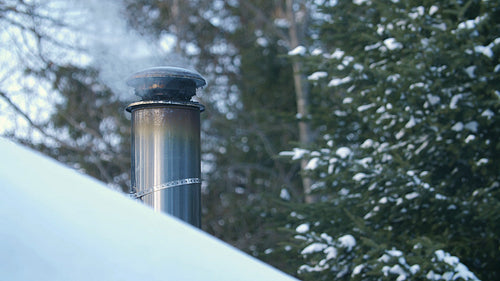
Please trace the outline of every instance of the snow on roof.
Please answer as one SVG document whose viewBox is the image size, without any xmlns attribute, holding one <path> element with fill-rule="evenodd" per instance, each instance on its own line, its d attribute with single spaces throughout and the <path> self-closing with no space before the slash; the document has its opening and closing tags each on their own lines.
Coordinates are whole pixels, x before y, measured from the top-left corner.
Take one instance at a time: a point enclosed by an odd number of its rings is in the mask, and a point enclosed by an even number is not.
<svg viewBox="0 0 500 281">
<path fill-rule="evenodd" d="M 187 224 L 167 215 L 158 213 L 147 207 L 107 188 L 104 184 L 64 166 L 40 154 L 0 138 L 0 277 L 5 280 L 216 280 L 296 280 L 291 277 Z"/>
</svg>

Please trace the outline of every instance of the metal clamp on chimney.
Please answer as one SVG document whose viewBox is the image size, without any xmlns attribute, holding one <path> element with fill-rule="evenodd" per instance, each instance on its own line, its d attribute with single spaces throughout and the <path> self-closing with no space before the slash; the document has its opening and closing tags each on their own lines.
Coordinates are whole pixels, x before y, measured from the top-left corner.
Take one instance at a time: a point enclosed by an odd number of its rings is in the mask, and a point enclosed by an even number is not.
<svg viewBox="0 0 500 281">
<path fill-rule="evenodd" d="M 144 70 L 136 73 L 127 80 L 127 84 L 135 89 L 136 93 L 142 100 L 131 104 L 125 109 L 132 114 L 132 161 L 131 182 L 133 195 L 157 211 L 161 211 L 175 216 L 197 227 L 201 226 L 201 212 L 200 189 L 201 185 L 200 154 L 200 112 L 204 111 L 204 106 L 190 100 L 196 93 L 196 89 L 206 85 L 205 79 L 198 73 L 181 68 L 173 67 L 158 67 Z"/>
</svg>

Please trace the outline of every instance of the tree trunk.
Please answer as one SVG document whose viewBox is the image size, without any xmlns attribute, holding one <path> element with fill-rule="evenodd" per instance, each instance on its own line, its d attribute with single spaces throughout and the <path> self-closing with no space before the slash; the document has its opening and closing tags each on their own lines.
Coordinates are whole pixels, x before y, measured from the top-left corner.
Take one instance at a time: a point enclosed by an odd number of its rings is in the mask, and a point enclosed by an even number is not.
<svg viewBox="0 0 500 281">
<path fill-rule="evenodd" d="M 301 62 L 294 60 L 292 63 L 297 106 L 297 113 L 300 118 L 299 123 L 299 140 L 302 146 L 307 147 L 311 142 L 310 125 L 307 120 L 309 116 L 309 94 L 306 80 L 303 74 Z M 293 9 L 293 0 L 286 0 L 286 14 L 290 25 L 289 29 L 290 47 L 293 49 L 299 46 L 304 37 L 302 33 L 303 27 L 299 31 L 298 24 L 305 24 L 305 20 L 301 23 L 297 23 Z M 303 190 L 306 203 L 313 203 L 317 201 L 315 197 L 311 195 L 311 187 L 312 183 L 311 179 L 304 174 L 308 160 L 304 159 L 301 161 L 302 181 Z"/>
<path fill-rule="evenodd" d="M 174 22 L 176 41 L 176 43 L 175 52 L 179 54 L 182 52 L 181 43 L 181 32 L 182 24 L 180 21 L 180 13 L 179 0 L 173 0 L 172 6 L 171 9 L 172 15 Z"/>
</svg>

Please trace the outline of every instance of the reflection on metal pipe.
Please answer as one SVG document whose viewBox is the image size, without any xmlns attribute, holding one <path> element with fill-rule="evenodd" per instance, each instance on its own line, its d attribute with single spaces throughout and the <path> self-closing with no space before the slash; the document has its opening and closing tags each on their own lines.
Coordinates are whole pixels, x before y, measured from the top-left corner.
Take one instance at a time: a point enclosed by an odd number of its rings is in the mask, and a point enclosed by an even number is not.
<svg viewBox="0 0 500 281">
<path fill-rule="evenodd" d="M 161 211 L 175 216 L 197 227 L 201 227 L 200 178 L 200 113 L 205 108 L 200 104 L 189 100 L 196 92 L 196 88 L 205 85 L 205 81 L 199 74 L 179 68 L 163 67 L 150 69 L 136 73 L 126 82 L 135 88 L 136 94 L 142 97 L 142 101 L 130 104 L 127 109 L 132 115 L 132 192 L 134 196 L 153 208 L 157 211 Z"/>
</svg>

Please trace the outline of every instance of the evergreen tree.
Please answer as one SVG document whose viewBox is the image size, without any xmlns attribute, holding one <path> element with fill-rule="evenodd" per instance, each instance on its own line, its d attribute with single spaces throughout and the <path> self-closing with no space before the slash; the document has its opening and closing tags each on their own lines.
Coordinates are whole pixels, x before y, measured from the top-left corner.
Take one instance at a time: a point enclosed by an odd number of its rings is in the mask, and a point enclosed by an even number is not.
<svg viewBox="0 0 500 281">
<path fill-rule="evenodd" d="M 308 169 L 321 202 L 296 209 L 290 216 L 292 233 L 296 235 L 292 242 L 305 263 L 297 269 L 304 280 L 495 280 L 500 277 L 499 264 L 500 167 L 496 160 L 500 155 L 500 148 L 497 142 L 500 132 L 499 104 L 500 60 L 500 6 L 494 1 L 450 1 L 417 3 L 404 1 L 380 2 L 368 1 L 329 1 L 322 6 L 318 14 L 316 49 L 311 51 L 306 63 L 310 66 L 309 79 L 312 84 L 312 119 L 322 136 L 314 147 L 281 153 L 296 159 L 309 159 Z"/>
</svg>

